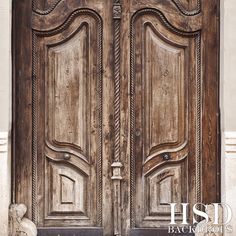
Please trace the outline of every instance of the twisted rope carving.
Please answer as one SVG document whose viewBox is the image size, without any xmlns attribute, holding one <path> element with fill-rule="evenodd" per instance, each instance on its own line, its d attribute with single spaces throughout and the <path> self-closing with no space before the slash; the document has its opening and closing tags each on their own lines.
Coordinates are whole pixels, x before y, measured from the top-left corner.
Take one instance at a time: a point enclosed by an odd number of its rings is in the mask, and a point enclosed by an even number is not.
<svg viewBox="0 0 236 236">
<path fill-rule="evenodd" d="M 37 209 L 37 161 L 37 141 L 38 143 L 37 134 L 37 127 L 38 107 L 38 101 L 37 96 L 38 86 L 38 82 L 36 76 L 37 72 L 36 71 L 36 67 L 37 61 L 36 63 L 37 58 L 36 51 L 36 36 L 33 32 L 32 39 L 32 46 L 33 50 L 32 57 L 33 62 L 32 75 L 32 126 L 33 126 L 32 133 L 32 138 L 33 136 L 32 145 L 32 219 L 35 224 L 37 223 L 37 218 L 38 214 Z"/>
<path fill-rule="evenodd" d="M 196 38 L 196 42 L 197 62 L 197 72 L 196 91 L 197 100 L 196 103 L 196 152 L 196 199 L 196 203 L 200 203 L 202 199 L 201 190 L 201 181 L 202 183 L 201 176 L 202 165 L 201 148 L 201 135 L 202 137 L 201 130 L 201 114 L 202 112 L 201 99 L 202 94 L 201 77 L 201 37 L 200 32 Z"/>
<path fill-rule="evenodd" d="M 102 84 L 102 61 L 103 55 L 102 40 L 102 36 L 103 30 L 102 21 L 100 17 L 96 16 L 98 24 L 98 40 L 97 44 L 99 56 L 98 57 L 98 73 L 99 83 L 98 87 L 99 99 L 99 112 L 98 110 L 100 120 L 99 129 L 98 153 L 99 153 L 98 157 L 97 170 L 97 190 L 98 194 L 97 198 L 98 208 L 98 215 L 97 220 L 100 227 L 102 227 L 102 129 L 102 113 L 103 115 L 102 102 L 103 93 Z"/>
<path fill-rule="evenodd" d="M 114 68 L 114 81 L 115 79 L 114 86 L 115 93 L 114 98 L 114 110 L 115 130 L 115 160 L 116 162 L 119 161 L 120 157 L 120 20 L 115 20 L 114 23 L 115 32 L 114 43 L 114 61 L 115 59 Z"/>
<path fill-rule="evenodd" d="M 114 235 L 121 235 L 121 218 L 120 220 L 121 212 L 121 206 L 120 208 L 121 202 L 121 180 L 122 178 L 120 170 L 122 166 L 120 162 L 120 37 L 121 15 L 121 6 L 119 0 L 114 0 L 113 5 L 113 10 L 114 32 L 114 113 L 115 131 L 114 129 L 115 135 L 115 139 L 114 143 L 115 147 L 114 156 L 114 161 L 112 165 L 113 171 L 113 177 L 112 175 L 113 183 L 113 188 L 114 194 L 113 198 L 114 216 Z"/>
<path fill-rule="evenodd" d="M 135 49 L 134 42 L 134 30 L 133 23 L 134 25 L 134 20 L 132 20 L 131 23 L 131 29 L 130 33 L 131 43 L 130 67 L 131 80 L 130 85 L 131 100 L 130 103 L 131 108 L 130 115 L 130 131 L 131 129 L 130 138 L 130 147 L 131 145 L 130 152 L 130 177 L 131 175 L 130 182 L 130 216 L 131 220 L 130 225 L 131 223 L 131 228 L 135 228 L 135 212 L 134 208 L 135 202 L 135 168 L 134 147 L 134 131 L 133 133 L 135 126 L 135 113 L 134 109 L 135 105 L 134 93 L 135 95 L 134 76 L 134 59 L 135 61 L 134 54 Z"/>
</svg>

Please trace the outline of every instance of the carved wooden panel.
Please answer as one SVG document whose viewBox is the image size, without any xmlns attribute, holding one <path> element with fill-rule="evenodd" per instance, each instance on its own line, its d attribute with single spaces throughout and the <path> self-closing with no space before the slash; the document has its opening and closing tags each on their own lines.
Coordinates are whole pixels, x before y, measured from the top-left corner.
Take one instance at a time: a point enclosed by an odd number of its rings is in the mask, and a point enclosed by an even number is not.
<svg viewBox="0 0 236 236">
<path fill-rule="evenodd" d="M 177 24 L 178 24 L 179 19 L 186 16 L 190 16 L 193 18 L 188 18 L 182 25 L 180 24 L 178 28 L 179 29 L 186 31 L 188 31 L 190 28 L 187 29 L 187 27 L 195 27 L 200 23 L 195 20 L 195 19 L 200 18 L 202 17 L 198 14 L 202 11 L 202 4 L 201 0 L 165 0 L 167 1 L 159 0 L 147 0 L 149 1 L 141 0 L 131 0 L 132 10 L 139 10 L 147 8 L 152 8 L 161 11 L 163 14 L 167 19 L 173 26 Z"/>
<path fill-rule="evenodd" d="M 61 1 L 62 0 L 35 0 L 33 6 L 34 10 L 39 13 L 47 14 L 53 10 Z"/>
<path fill-rule="evenodd" d="M 49 31 L 41 30 L 34 31 L 34 61 L 35 81 L 33 94 L 34 98 L 34 127 L 33 131 L 35 136 L 34 159 L 37 163 L 34 167 L 34 199 L 33 211 L 35 219 L 39 226 L 98 226 L 101 222 L 101 176 L 102 170 L 101 166 L 102 130 L 101 122 L 102 116 L 102 103 L 101 52 L 102 28 L 100 16 L 89 10 L 76 10 L 61 27 Z"/>
<path fill-rule="evenodd" d="M 145 152 L 144 156 L 147 158 L 162 152 L 168 147 L 183 145 L 187 139 L 186 129 L 187 121 L 187 115 L 184 97 L 185 97 L 186 89 L 184 86 L 185 75 L 184 66 L 185 63 L 184 48 L 165 42 L 151 24 L 146 24 L 143 26 L 145 32 L 143 49 L 142 53 L 143 59 L 143 95 L 144 104 L 143 119 L 144 141 L 145 139 L 144 148 Z"/>
<path fill-rule="evenodd" d="M 131 26 L 131 95 L 131 179 L 131 187 L 132 193 L 131 200 L 134 218 L 132 218 L 133 226 L 140 227 L 156 227 L 167 224 L 170 218 L 170 207 L 168 203 L 174 202 L 178 203 L 195 200 L 195 196 L 199 193 L 199 179 L 194 178 L 199 175 L 198 170 L 200 163 L 200 157 L 196 150 L 199 145 L 200 139 L 199 134 L 192 133 L 200 122 L 199 113 L 199 75 L 197 71 L 198 65 L 194 62 L 199 46 L 197 41 L 198 33 L 179 33 L 163 18 L 161 13 L 152 9 L 144 9 L 133 15 Z M 179 207 L 176 211 L 177 219 L 181 214 Z"/>
<path fill-rule="evenodd" d="M 87 187 L 87 180 L 88 176 L 87 176 L 79 170 L 67 164 L 63 163 L 55 163 L 49 160 L 48 165 L 48 175 L 46 176 L 47 180 L 50 184 L 48 186 L 48 198 L 46 197 L 47 204 L 48 208 L 48 216 L 49 218 L 58 213 L 66 215 L 68 218 L 68 212 L 70 215 L 75 214 L 86 216 L 88 193 L 86 189 Z"/>
<path fill-rule="evenodd" d="M 164 214 L 162 213 L 170 213 L 170 207 L 169 203 L 182 203 L 182 197 L 185 193 L 186 186 L 187 182 L 186 179 L 181 179 L 181 177 L 186 170 L 182 164 L 174 165 L 160 168 L 149 175 L 145 179 L 145 196 L 146 208 L 145 219 L 152 219 L 152 216 L 159 216 Z M 178 204 L 178 209 L 176 206 L 176 215 L 181 213 L 181 210 Z"/>
<path fill-rule="evenodd" d="M 180 9 L 180 10 L 186 14 L 191 14 L 191 13 L 195 14 L 199 12 L 200 8 L 200 0 L 173 0 L 177 5 Z"/>
<path fill-rule="evenodd" d="M 55 142 L 59 145 L 63 145 L 69 144 L 82 153 L 86 156 L 88 156 L 89 142 L 89 134 L 91 125 L 90 122 L 91 110 L 86 108 L 91 104 L 90 98 L 91 74 L 89 70 L 89 51 L 88 46 L 89 35 L 88 25 L 83 25 L 72 38 L 62 44 L 50 46 L 48 48 L 48 58 L 47 91 L 49 100 L 47 113 L 48 117 L 47 127 L 48 129 L 48 137 L 51 142 Z"/>
</svg>

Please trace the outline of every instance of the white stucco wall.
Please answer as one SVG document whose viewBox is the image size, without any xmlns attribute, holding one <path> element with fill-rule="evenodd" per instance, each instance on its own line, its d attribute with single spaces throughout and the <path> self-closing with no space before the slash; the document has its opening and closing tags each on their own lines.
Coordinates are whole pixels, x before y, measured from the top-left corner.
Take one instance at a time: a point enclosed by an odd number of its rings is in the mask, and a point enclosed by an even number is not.
<svg viewBox="0 0 236 236">
<path fill-rule="evenodd" d="M 11 79 L 10 81 L 11 76 L 10 75 L 11 71 L 10 62 L 10 52 L 11 38 L 10 40 L 11 34 L 11 26 L 10 11 L 11 1 L 7 0 L 1 0 L 0 3 L 0 27 L 1 31 L 0 42 L 0 105 L 1 109 L 0 120 L 0 131 L 6 131 L 9 129 L 10 125 L 10 102 L 11 104 L 10 97 L 10 87 Z"/>
<path fill-rule="evenodd" d="M 221 78 L 223 91 L 222 92 L 223 98 L 222 96 L 223 114 L 223 123 L 222 123 L 224 131 L 236 131 L 236 82 L 235 72 L 236 60 L 236 13 L 235 15 L 236 9 L 236 0 L 222 0 L 221 23 L 221 30 L 222 52 L 221 50 L 223 60 L 221 61 L 222 65 L 221 69 L 223 73 Z"/>
<path fill-rule="evenodd" d="M 235 71 L 236 65 L 236 16 L 236 0 L 221 0 L 221 114 L 222 122 L 221 120 L 222 132 L 222 197 L 222 201 L 230 205 L 233 211 L 233 218 L 231 224 L 233 227 L 233 234 L 225 233 L 226 236 L 231 235 L 231 236 L 236 235 L 236 75 Z"/>
<path fill-rule="evenodd" d="M 1 31 L 0 42 L 0 236 L 7 236 L 8 232 L 8 207 L 10 203 L 11 169 L 10 147 L 8 139 L 9 139 L 9 132 L 11 125 L 11 118 L 10 120 L 11 112 L 11 64 L 10 60 L 11 30 L 11 0 L 0 0 L 0 27 Z"/>
</svg>

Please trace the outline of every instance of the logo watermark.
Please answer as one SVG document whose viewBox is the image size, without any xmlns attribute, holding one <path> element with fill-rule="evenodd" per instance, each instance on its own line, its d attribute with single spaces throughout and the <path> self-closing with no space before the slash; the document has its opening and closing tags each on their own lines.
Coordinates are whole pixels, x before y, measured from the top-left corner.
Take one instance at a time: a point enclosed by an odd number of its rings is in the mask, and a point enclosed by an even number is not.
<svg viewBox="0 0 236 236">
<path fill-rule="evenodd" d="M 228 204 L 222 203 L 213 203 L 209 205 L 206 205 L 202 203 L 197 203 L 193 205 L 191 209 L 189 203 L 181 203 L 182 209 L 182 222 L 176 220 L 176 209 L 177 203 L 170 203 L 171 211 L 171 220 L 168 227 L 168 233 L 182 233 L 186 234 L 199 233 L 222 233 L 224 232 L 231 233 L 233 229 L 229 222 L 232 220 L 232 212 L 231 208 Z M 192 210 L 192 219 L 188 218 L 189 209 Z"/>
</svg>

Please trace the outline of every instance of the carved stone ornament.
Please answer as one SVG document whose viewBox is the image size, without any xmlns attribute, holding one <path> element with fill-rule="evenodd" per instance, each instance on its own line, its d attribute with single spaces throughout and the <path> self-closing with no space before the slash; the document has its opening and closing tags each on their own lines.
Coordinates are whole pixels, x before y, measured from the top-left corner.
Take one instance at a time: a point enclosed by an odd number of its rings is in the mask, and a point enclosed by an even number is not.
<svg viewBox="0 0 236 236">
<path fill-rule="evenodd" d="M 34 223 L 30 220 L 24 217 L 27 211 L 27 207 L 23 204 L 13 204 L 10 206 L 9 213 L 9 236 L 36 236 L 37 234 L 37 229 Z"/>
</svg>

